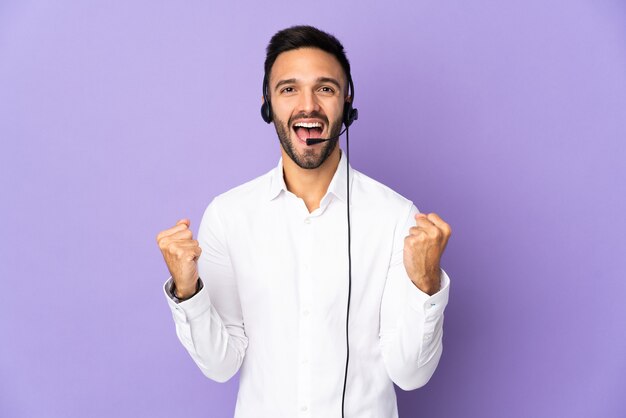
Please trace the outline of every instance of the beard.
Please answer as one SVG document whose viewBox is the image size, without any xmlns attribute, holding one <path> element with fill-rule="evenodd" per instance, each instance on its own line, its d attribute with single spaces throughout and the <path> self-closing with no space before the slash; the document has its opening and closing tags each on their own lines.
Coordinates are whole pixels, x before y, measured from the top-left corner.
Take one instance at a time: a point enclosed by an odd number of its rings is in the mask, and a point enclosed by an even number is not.
<svg viewBox="0 0 626 418">
<path fill-rule="evenodd" d="M 290 134 L 295 135 L 295 132 L 290 128 L 297 119 L 314 118 L 318 118 L 324 120 L 329 129 L 329 137 L 335 137 L 340 133 L 342 124 L 342 117 L 338 118 L 330 126 L 326 117 L 317 112 L 313 112 L 310 114 L 299 114 L 294 117 L 290 118 L 287 124 L 275 117 L 273 120 L 279 140 L 283 149 L 293 162 L 301 168 L 306 169 L 315 169 L 322 165 L 337 146 L 338 138 L 327 141 L 320 147 L 309 147 L 302 153 L 298 153 L 294 147 L 293 140 Z M 318 152 L 315 148 L 321 148 Z"/>
</svg>

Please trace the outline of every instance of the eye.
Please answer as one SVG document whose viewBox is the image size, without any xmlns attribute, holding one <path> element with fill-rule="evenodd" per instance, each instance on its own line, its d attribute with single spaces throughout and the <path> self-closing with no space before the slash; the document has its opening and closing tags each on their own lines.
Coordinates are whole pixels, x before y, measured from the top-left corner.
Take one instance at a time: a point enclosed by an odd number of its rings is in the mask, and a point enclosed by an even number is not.
<svg viewBox="0 0 626 418">
<path fill-rule="evenodd" d="M 334 93 L 334 89 L 332 87 L 326 86 L 324 86 L 320 88 L 320 92 L 321 91 L 325 93 Z"/>
<path fill-rule="evenodd" d="M 286 87 L 284 88 L 279 92 L 284 93 L 291 93 L 295 90 L 294 89 L 293 87 Z"/>
</svg>

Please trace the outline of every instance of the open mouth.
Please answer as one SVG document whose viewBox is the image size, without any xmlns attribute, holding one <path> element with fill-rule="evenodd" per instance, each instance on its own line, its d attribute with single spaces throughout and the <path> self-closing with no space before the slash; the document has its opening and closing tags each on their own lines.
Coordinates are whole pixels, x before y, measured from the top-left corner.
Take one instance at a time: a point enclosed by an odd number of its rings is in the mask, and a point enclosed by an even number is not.
<svg viewBox="0 0 626 418">
<path fill-rule="evenodd" d="M 319 122 L 297 122 L 293 124 L 293 129 L 296 134 L 300 140 L 305 142 L 309 138 L 321 138 L 322 133 L 324 128 L 323 124 Z"/>
</svg>

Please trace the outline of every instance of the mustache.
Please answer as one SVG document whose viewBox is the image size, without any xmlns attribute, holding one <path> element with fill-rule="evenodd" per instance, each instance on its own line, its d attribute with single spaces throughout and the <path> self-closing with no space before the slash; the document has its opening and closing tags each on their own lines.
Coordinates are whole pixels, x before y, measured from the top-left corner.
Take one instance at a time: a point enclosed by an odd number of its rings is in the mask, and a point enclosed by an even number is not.
<svg viewBox="0 0 626 418">
<path fill-rule="evenodd" d="M 306 113 L 302 112 L 294 116 L 289 119 L 288 124 L 291 125 L 297 121 L 296 120 L 313 118 L 322 120 L 325 124 L 326 126 L 330 125 L 327 117 L 319 112 L 315 111 L 314 111 L 310 113 Z"/>
</svg>

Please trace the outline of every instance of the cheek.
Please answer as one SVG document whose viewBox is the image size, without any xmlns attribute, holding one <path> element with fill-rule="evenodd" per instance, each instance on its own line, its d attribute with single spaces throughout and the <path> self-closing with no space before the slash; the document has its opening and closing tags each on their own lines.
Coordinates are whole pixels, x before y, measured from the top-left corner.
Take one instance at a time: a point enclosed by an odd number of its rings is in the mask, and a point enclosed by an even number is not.
<svg viewBox="0 0 626 418">
<path fill-rule="evenodd" d="M 341 119 L 342 118 L 343 110 L 343 102 L 339 102 L 341 103 L 335 101 L 327 107 L 327 115 L 332 115 L 332 119 L 336 121 Z"/>
<path fill-rule="evenodd" d="M 279 124 L 286 130 L 288 127 L 288 123 L 291 115 L 290 113 L 285 111 L 285 109 L 280 107 L 281 106 L 274 106 L 274 104 L 273 103 L 272 110 L 273 116 L 275 124 Z"/>
<path fill-rule="evenodd" d="M 275 128 L 280 137 L 289 137 L 290 135 L 290 130 L 286 121 L 284 121 L 281 119 L 276 117 L 276 115 L 275 114 L 274 121 Z"/>
<path fill-rule="evenodd" d="M 273 112 L 279 116 L 282 120 L 287 121 L 291 115 L 294 108 L 293 104 L 287 99 L 282 98 L 282 99 L 272 103 Z"/>
</svg>

